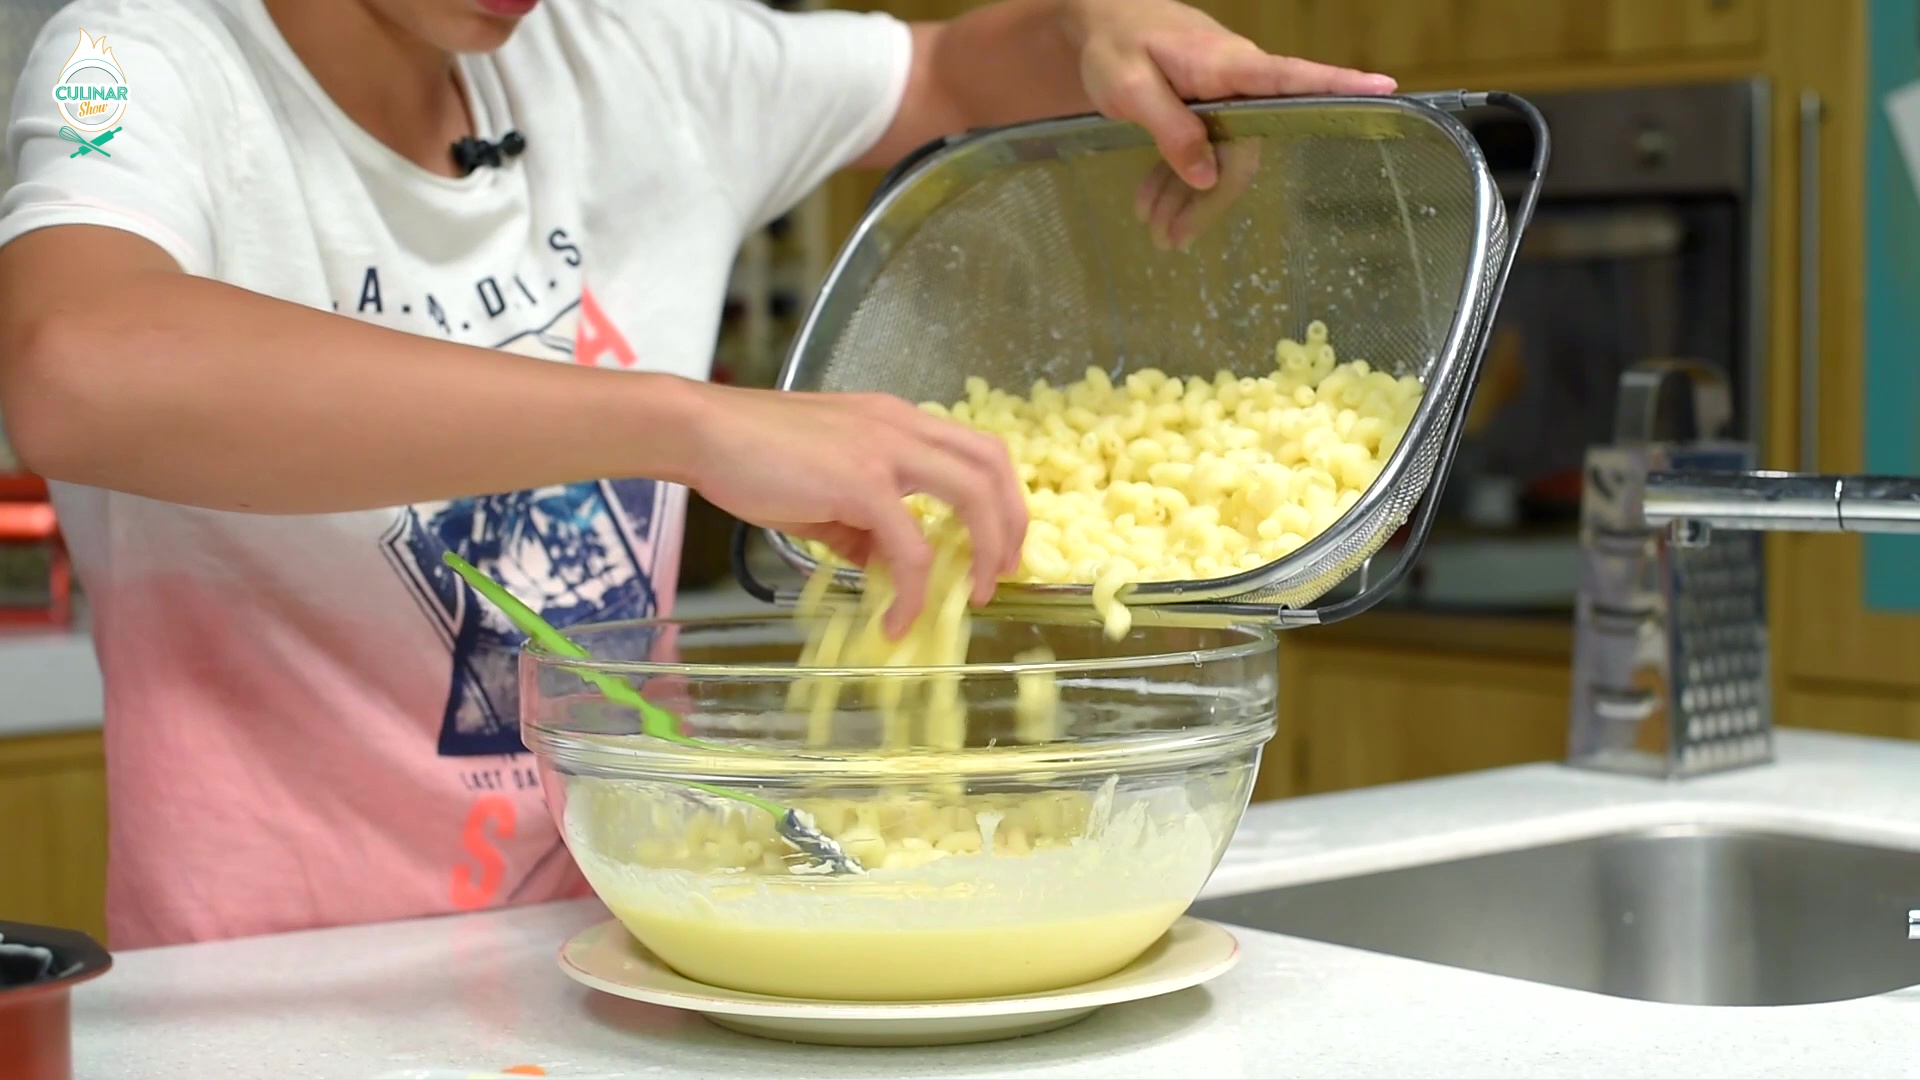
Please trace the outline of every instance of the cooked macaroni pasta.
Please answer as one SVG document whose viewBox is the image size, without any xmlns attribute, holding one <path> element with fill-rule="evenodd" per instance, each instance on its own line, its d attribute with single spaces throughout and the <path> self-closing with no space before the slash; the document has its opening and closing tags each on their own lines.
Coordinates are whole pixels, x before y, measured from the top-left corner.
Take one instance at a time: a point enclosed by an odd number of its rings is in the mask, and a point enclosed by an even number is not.
<svg viewBox="0 0 1920 1080">
<path fill-rule="evenodd" d="M 1376 371 L 1364 360 L 1339 361 L 1324 322 L 1313 321 L 1303 340 L 1285 339 L 1276 345 L 1276 369 L 1264 376 L 1173 377 L 1153 368 L 1131 373 L 1117 384 L 1097 367 L 1063 388 L 1037 381 L 1023 398 L 970 378 L 963 402 L 921 407 L 997 436 L 1007 444 L 1025 490 L 1030 516 L 1017 582 L 1091 585 L 1092 601 L 1111 639 L 1123 638 L 1132 625 L 1123 592 L 1136 583 L 1214 578 L 1254 569 L 1295 552 L 1328 528 L 1360 499 L 1402 439 L 1424 392 L 1419 380 Z M 967 536 L 949 508 L 923 496 L 908 499 L 933 541 L 935 556 L 926 610 L 900 642 L 887 640 L 881 619 L 894 594 L 883 567 L 872 566 L 856 611 L 832 610 L 803 653 L 801 666 L 957 666 L 967 662 L 969 586 Z M 887 745 L 963 746 L 966 720 L 957 677 L 909 682 L 879 676 L 866 689 L 884 717 Z M 1050 674 L 1021 679 L 1015 717 L 1021 739 L 1044 741 L 1052 736 L 1056 698 Z M 793 706 L 808 709 L 814 741 L 825 743 L 840 688 L 824 677 L 798 683 Z M 802 593 L 802 613 L 826 612 L 826 589 L 838 560 L 817 543 L 810 550 L 822 566 Z"/>
<path fill-rule="evenodd" d="M 798 607 L 800 615 L 820 619 L 798 661 L 801 668 L 959 667 L 965 664 L 972 626 L 968 604 L 971 593 L 970 550 L 963 528 L 951 520 L 932 528 L 933 557 L 928 579 L 926 609 L 899 641 L 888 640 L 883 618 L 896 593 L 884 565 L 869 566 L 866 586 L 853 606 L 828 600 L 827 592 L 834 569 L 825 560 L 802 591 Z M 872 676 L 861 689 L 882 718 L 883 745 L 890 749 L 922 746 L 955 750 L 965 744 L 965 716 L 958 673 L 911 678 Z M 835 677 L 797 679 L 789 693 L 789 707 L 807 712 L 809 744 L 823 746 L 831 739 L 831 723 L 843 690 Z M 1046 727 L 1047 719 L 1034 719 L 1035 730 Z"/>
<path fill-rule="evenodd" d="M 1283 339 L 1276 348 L 1276 370 L 1263 377 L 1239 377 L 1228 371 L 1182 379 L 1148 368 L 1115 383 L 1099 368 L 1063 388 L 1038 381 L 1024 398 L 969 380 L 964 402 L 922 406 L 1005 440 L 1027 492 L 1031 521 L 1016 581 L 1094 586 L 1096 605 L 1110 603 L 1120 587 L 1141 582 L 1205 579 L 1251 570 L 1292 553 L 1325 530 L 1358 501 L 1400 442 L 1424 392 L 1419 380 L 1375 371 L 1365 360 L 1339 362 L 1324 323 L 1314 321 L 1302 341 Z M 915 507 L 931 527 L 942 523 L 950 511 L 923 499 Z"/>
</svg>

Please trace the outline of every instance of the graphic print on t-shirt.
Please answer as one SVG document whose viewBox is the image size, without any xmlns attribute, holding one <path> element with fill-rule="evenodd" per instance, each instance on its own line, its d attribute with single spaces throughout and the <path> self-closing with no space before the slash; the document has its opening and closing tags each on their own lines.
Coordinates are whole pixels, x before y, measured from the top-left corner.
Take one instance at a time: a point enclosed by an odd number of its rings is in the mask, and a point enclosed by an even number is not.
<svg viewBox="0 0 1920 1080">
<path fill-rule="evenodd" d="M 411 506 L 386 539 L 386 552 L 450 644 L 453 665 L 437 748 L 442 756 L 520 754 L 516 650 L 525 639 L 495 608 L 479 600 L 440 559 L 450 549 L 507 587 L 556 627 L 606 620 L 649 617 L 658 610 L 651 572 L 654 530 L 663 515 L 664 486 L 647 479 L 583 483 Z"/>
<path fill-rule="evenodd" d="M 405 508 L 382 539 L 383 552 L 450 649 L 452 661 L 436 750 L 443 758 L 522 754 L 518 725 L 517 649 L 525 639 L 501 613 L 477 598 L 441 560 L 449 549 L 504 585 L 556 627 L 657 615 L 659 602 L 651 574 L 666 516 L 667 487 L 650 480 L 627 479 L 577 483 L 502 494 L 418 504 Z M 621 366 L 631 365 L 633 352 L 585 289 L 556 313 L 544 312 L 533 291 L 522 287 L 526 302 L 496 286 L 497 280 L 522 281 L 520 275 L 484 279 L 476 289 L 479 308 L 471 318 L 519 324 L 491 343 L 494 348 L 544 360 L 593 364 L 605 355 Z M 429 296 L 428 317 L 452 336 L 446 311 Z M 369 287 L 377 288 L 378 274 L 370 268 L 359 304 L 364 316 Z M 577 248 L 564 244 L 570 266 L 577 265 Z"/>
</svg>

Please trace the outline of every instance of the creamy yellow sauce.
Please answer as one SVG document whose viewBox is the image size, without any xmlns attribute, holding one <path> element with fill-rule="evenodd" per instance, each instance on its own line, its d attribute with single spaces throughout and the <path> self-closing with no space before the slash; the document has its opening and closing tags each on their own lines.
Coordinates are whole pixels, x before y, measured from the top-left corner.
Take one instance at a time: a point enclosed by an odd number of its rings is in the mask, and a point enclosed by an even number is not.
<svg viewBox="0 0 1920 1080">
<path fill-rule="evenodd" d="M 769 925 L 737 920 L 718 913 L 707 916 L 665 916 L 640 908 L 613 906 L 615 916 L 658 957 L 686 977 L 711 985 L 783 997 L 877 1001 L 930 1001 L 1024 994 L 1075 985 L 1110 975 L 1135 959 L 1166 931 L 1186 905 L 1165 903 L 1092 917 L 995 925 L 902 928 L 829 928 Z"/>
<path fill-rule="evenodd" d="M 1143 791 L 1060 792 L 802 800 L 827 830 L 860 856 L 870 872 L 853 877 L 796 873 L 806 862 L 779 843 L 765 814 L 735 805 L 696 803 L 670 788 L 588 778 L 569 780 L 566 836 L 577 862 L 602 900 L 641 943 L 686 977 L 719 987 L 793 998 L 884 1001 L 980 998 L 1058 989 L 1106 976 L 1130 963 L 1164 933 L 1204 882 L 1232 825 L 1245 780 L 1236 776 L 1217 792 L 1196 780 Z"/>
</svg>

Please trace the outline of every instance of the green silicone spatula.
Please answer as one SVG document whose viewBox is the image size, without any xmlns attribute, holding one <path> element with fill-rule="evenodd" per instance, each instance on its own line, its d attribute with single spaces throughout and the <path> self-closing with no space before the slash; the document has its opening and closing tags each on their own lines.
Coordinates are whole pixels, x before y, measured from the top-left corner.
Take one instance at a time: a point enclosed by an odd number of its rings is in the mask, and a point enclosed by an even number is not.
<svg viewBox="0 0 1920 1080">
<path fill-rule="evenodd" d="M 821 832 L 808 814 L 735 789 L 683 780 L 685 786 L 761 808 L 774 816 L 777 834 L 791 846 L 834 874 L 863 872 L 863 867 L 834 840 Z M 582 647 L 559 632 L 513 594 L 452 551 L 443 553 L 443 562 L 461 576 L 479 594 L 500 609 L 519 630 L 548 651 L 567 658 L 590 663 L 593 657 Z M 725 753 L 731 750 L 683 735 L 676 715 L 650 702 L 626 681 L 589 668 L 568 666 L 570 670 L 597 688 L 608 700 L 635 710 L 640 715 L 642 732 L 651 737 Z"/>
</svg>

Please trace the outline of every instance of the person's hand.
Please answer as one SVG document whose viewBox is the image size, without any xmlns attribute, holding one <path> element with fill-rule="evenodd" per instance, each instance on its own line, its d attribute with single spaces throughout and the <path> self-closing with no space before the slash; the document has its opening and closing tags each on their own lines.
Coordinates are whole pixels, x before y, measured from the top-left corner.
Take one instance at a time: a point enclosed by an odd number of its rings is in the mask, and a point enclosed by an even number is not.
<svg viewBox="0 0 1920 1080">
<path fill-rule="evenodd" d="M 898 595 L 886 618 L 889 633 L 903 633 L 924 605 L 931 552 L 921 525 L 901 500 L 924 493 L 951 506 L 968 530 L 972 542 L 974 604 L 988 602 L 999 578 L 1018 569 L 1028 522 L 1024 493 L 1002 441 L 923 411 L 901 399 L 878 394 L 808 394 L 703 386 L 699 393 L 688 483 L 709 501 L 744 521 L 825 544 L 860 567 L 876 559 L 890 570 Z"/>
<path fill-rule="evenodd" d="M 1223 174 L 1204 126 L 1185 101 L 1312 94 L 1376 95 L 1393 92 L 1397 83 L 1388 76 L 1270 54 L 1246 38 L 1229 31 L 1207 14 L 1174 0 L 1067 0 L 1067 30 L 1079 48 L 1081 80 L 1096 109 L 1111 118 L 1134 122 L 1147 130 L 1176 176 L 1194 191 L 1210 191 Z"/>
<path fill-rule="evenodd" d="M 1218 179 L 1210 189 L 1196 189 L 1180 178 L 1164 160 L 1154 166 L 1136 189 L 1135 218 L 1147 225 L 1153 244 L 1160 250 L 1186 251 L 1193 239 L 1212 225 L 1251 184 L 1260 167 L 1260 143 L 1255 140 L 1239 140 L 1217 147 Z"/>
</svg>

